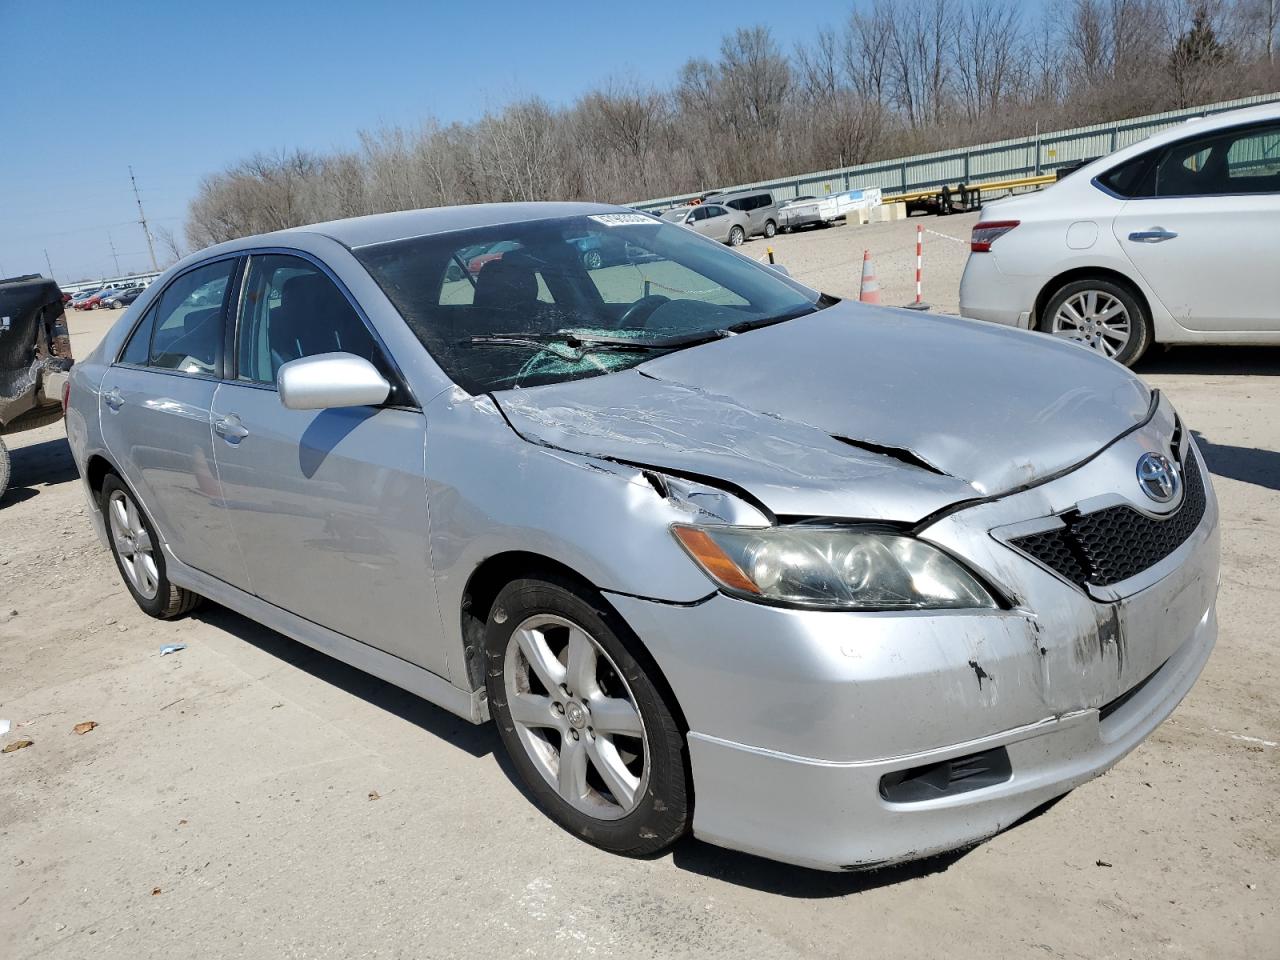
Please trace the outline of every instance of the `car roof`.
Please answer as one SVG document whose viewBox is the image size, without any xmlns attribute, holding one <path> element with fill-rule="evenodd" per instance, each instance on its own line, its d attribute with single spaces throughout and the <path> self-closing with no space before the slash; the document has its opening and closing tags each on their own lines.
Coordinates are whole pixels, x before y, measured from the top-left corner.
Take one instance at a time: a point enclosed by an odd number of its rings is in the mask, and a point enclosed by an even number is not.
<svg viewBox="0 0 1280 960">
<path fill-rule="evenodd" d="M 1090 176 L 1102 169 L 1108 169 L 1119 161 L 1145 153 L 1150 150 L 1185 138 L 1258 122 L 1280 120 L 1280 104 L 1272 103 L 1197 117 L 1181 122 L 1105 156 L 1083 168 L 1093 170 Z"/>
<path fill-rule="evenodd" d="M 270 236 L 277 237 L 296 232 L 305 232 L 322 234 L 353 248 L 399 240 L 448 232 L 548 219 L 613 212 L 628 212 L 627 208 L 606 204 L 574 202 L 516 202 L 442 207 L 388 213 L 324 222 L 291 229 Z"/>
</svg>

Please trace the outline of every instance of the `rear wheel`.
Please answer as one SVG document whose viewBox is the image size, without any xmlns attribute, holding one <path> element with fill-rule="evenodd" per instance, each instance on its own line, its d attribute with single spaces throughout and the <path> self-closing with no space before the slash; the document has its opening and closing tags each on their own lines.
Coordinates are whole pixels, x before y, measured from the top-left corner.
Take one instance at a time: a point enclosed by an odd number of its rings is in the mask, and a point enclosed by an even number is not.
<svg viewBox="0 0 1280 960">
<path fill-rule="evenodd" d="M 583 262 L 586 268 L 590 270 L 598 269 L 602 267 L 604 262 L 603 256 L 601 251 L 597 249 L 587 250 L 583 255 Z"/>
<path fill-rule="evenodd" d="M 1076 341 L 1107 357 L 1129 366 L 1139 359 L 1153 340 L 1151 321 L 1143 304 L 1130 288 L 1108 279 L 1097 277 L 1073 281 L 1062 286 L 1049 298 L 1037 325 L 1042 331 L 1055 336 Z"/>
<path fill-rule="evenodd" d="M 165 562 L 159 539 L 149 519 L 120 479 L 112 473 L 105 478 L 102 493 L 103 510 L 110 546 L 123 580 L 141 609 L 150 616 L 162 619 L 172 618 L 193 610 L 202 600 L 198 595 L 170 583 L 166 574 Z"/>
<path fill-rule="evenodd" d="M 486 630 L 486 692 L 505 747 L 523 781 L 544 811 L 567 831 L 614 853 L 636 856 L 658 852 L 678 839 L 687 829 L 689 806 L 683 735 L 646 668 L 622 639 L 630 636 L 625 624 L 592 592 L 568 580 L 521 579 L 506 585 L 494 602 Z"/>
<path fill-rule="evenodd" d="M 729 234 L 729 245 L 734 246 L 740 246 L 745 240 L 745 232 L 741 226 L 733 226 Z"/>
<path fill-rule="evenodd" d="M 774 221 L 767 220 L 764 229 L 764 235 L 767 239 L 774 237 L 777 232 L 777 227 Z"/>
</svg>

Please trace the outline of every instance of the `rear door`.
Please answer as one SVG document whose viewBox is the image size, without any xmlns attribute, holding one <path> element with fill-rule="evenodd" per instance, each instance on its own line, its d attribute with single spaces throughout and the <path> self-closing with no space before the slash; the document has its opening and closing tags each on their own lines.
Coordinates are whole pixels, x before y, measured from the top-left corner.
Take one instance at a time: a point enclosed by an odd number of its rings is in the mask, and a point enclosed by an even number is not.
<svg viewBox="0 0 1280 960">
<path fill-rule="evenodd" d="M 239 309 L 234 372 L 218 389 L 213 404 L 214 449 L 231 526 L 244 549 L 250 589 L 260 598 L 306 619 L 441 674 L 446 669 L 429 558 L 425 469 L 425 421 L 382 347 L 344 291 L 317 261 L 287 253 L 269 252 L 250 256 Z M 393 384 L 393 394 L 384 406 L 302 411 L 285 409 L 278 397 L 275 374 L 289 360 L 329 352 L 347 352 L 371 360 Z"/>
<path fill-rule="evenodd" d="M 1275 250 L 1280 249 L 1280 123 L 1222 131 L 1172 144 L 1160 153 L 1135 192 L 1142 194 L 1126 201 L 1114 222 L 1115 235 L 1123 249 L 1176 322 L 1190 330 L 1242 332 L 1280 330 L 1280 271 L 1274 269 Z"/>
<path fill-rule="evenodd" d="M 230 583 L 243 582 L 244 566 L 222 507 L 222 493 L 214 462 L 210 410 L 223 365 L 227 308 L 239 259 L 232 257 L 196 266 L 173 280 L 139 322 L 99 387 L 102 434 L 113 460 L 155 524 L 162 539 L 180 561 Z"/>
</svg>

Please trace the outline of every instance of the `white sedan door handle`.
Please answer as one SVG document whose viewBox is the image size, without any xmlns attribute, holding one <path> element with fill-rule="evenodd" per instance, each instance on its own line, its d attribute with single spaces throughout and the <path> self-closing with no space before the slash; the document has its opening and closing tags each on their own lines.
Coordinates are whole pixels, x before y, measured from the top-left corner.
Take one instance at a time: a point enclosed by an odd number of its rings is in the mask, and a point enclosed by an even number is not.
<svg viewBox="0 0 1280 960">
<path fill-rule="evenodd" d="M 1144 243 L 1158 243 L 1175 238 L 1179 235 L 1175 232 L 1169 231 L 1161 227 L 1154 227 L 1148 230 L 1131 232 L 1128 236 L 1129 241 Z"/>
</svg>

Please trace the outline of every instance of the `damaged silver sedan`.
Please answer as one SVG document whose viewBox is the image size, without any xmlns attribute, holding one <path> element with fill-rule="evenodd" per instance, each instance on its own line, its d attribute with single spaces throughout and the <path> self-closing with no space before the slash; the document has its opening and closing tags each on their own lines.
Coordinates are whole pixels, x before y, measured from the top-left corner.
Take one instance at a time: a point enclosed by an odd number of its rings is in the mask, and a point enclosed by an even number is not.
<svg viewBox="0 0 1280 960">
<path fill-rule="evenodd" d="M 1218 510 L 1196 441 L 1166 400 L 1118 365 L 1071 344 L 974 322 L 839 302 L 682 228 L 616 208 L 578 203 L 431 209 L 323 224 L 225 243 L 187 258 L 152 285 L 72 376 L 67 428 L 95 520 L 128 588 L 148 614 L 175 617 L 208 598 L 480 723 L 492 718 L 520 776 L 548 816 L 576 835 L 619 854 L 655 853 L 688 832 L 725 846 L 820 869 L 860 869 L 976 843 L 1113 765 L 1166 718 L 1193 684 L 1215 644 Z"/>
</svg>

